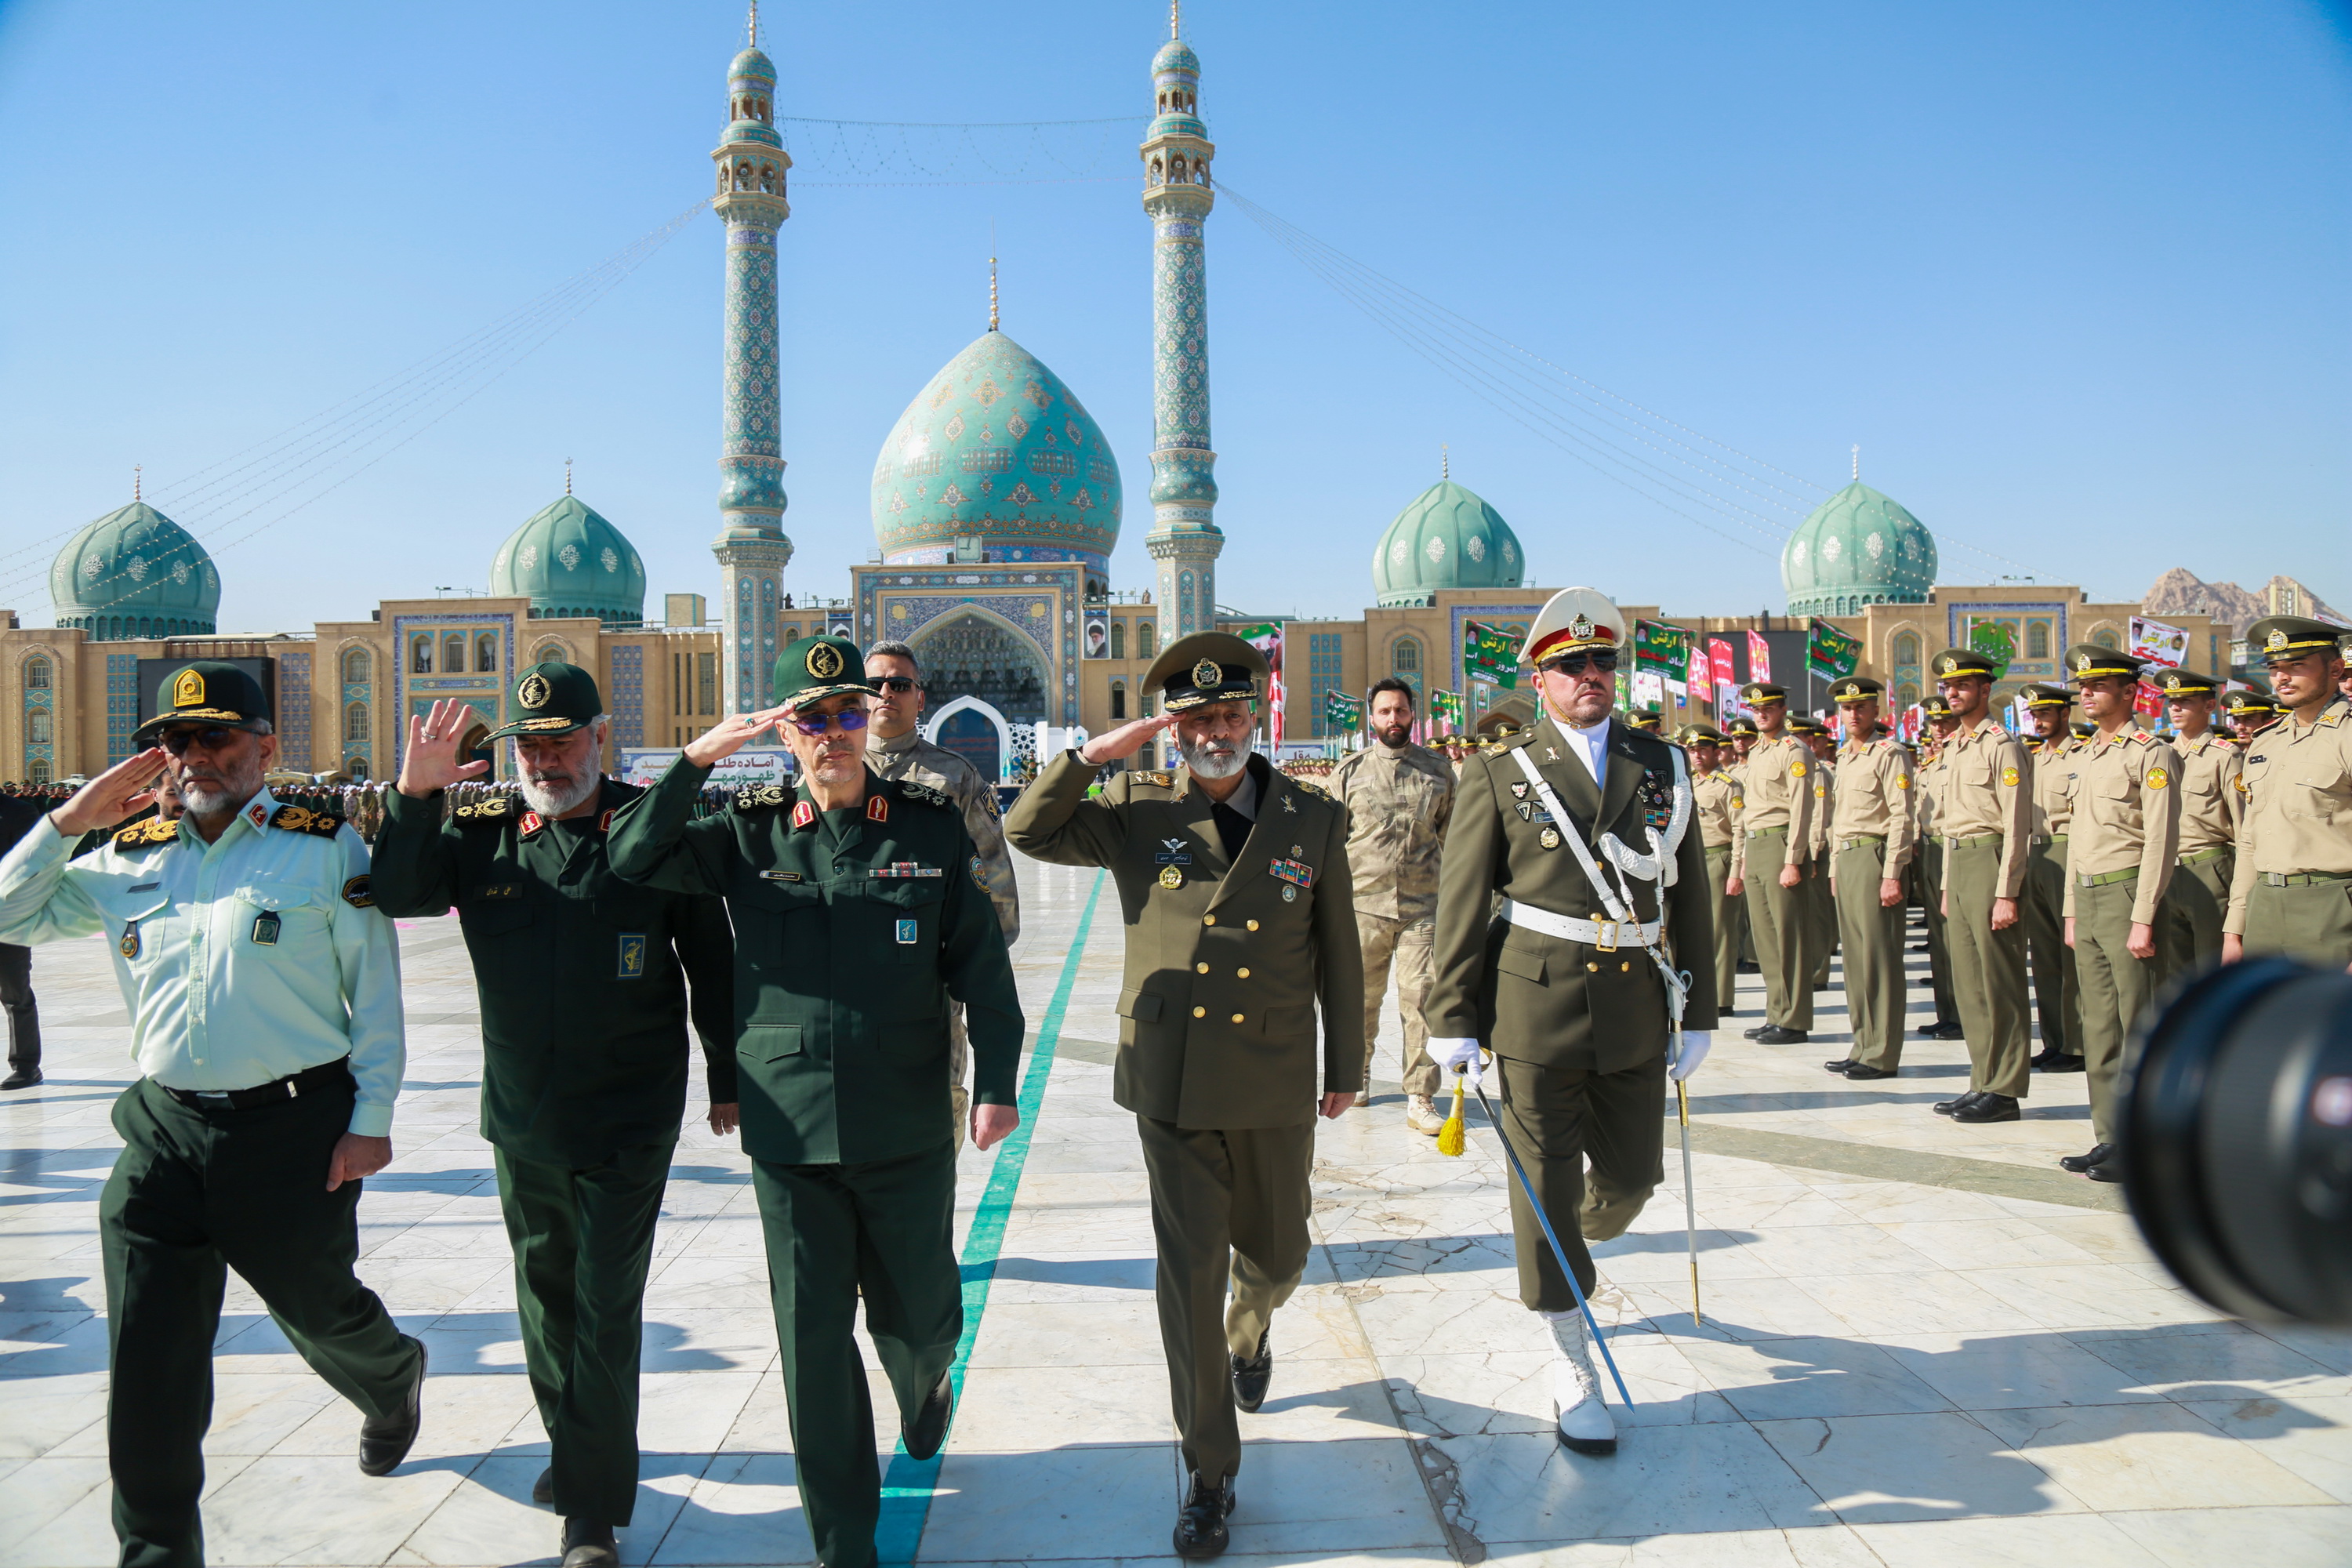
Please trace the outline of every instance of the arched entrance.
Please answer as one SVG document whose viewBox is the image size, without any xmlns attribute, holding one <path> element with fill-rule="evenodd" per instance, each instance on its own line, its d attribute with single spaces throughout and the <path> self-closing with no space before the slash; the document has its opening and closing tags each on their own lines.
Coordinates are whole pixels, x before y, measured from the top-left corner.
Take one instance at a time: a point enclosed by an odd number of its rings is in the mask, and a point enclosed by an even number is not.
<svg viewBox="0 0 2352 1568">
<path fill-rule="evenodd" d="M 1011 731 L 1003 716 L 990 705 L 967 696 L 957 698 L 939 710 L 924 727 L 925 737 L 932 742 L 964 758 L 974 765 L 984 780 L 1000 780 L 1013 753 Z"/>
<path fill-rule="evenodd" d="M 943 616 L 911 640 L 924 676 L 930 710 L 941 714 L 958 700 L 969 697 L 988 707 L 1003 719 L 1027 722 L 1050 717 L 1045 704 L 1052 690 L 1050 674 L 1035 642 L 992 615 L 969 607 Z"/>
</svg>

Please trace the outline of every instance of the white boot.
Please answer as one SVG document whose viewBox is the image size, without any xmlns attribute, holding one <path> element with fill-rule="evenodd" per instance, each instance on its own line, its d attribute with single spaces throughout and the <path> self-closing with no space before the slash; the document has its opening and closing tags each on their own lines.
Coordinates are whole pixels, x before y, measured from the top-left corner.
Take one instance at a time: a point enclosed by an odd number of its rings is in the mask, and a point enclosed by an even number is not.
<svg viewBox="0 0 2352 1568">
<path fill-rule="evenodd" d="M 1575 1453 L 1605 1457 L 1617 1451 L 1615 1426 L 1601 1398 L 1601 1382 L 1595 1365 L 1591 1333 L 1580 1312 L 1573 1310 L 1543 1313 L 1551 1330 L 1558 1353 L 1553 1369 L 1555 1406 L 1559 1442 Z"/>
<path fill-rule="evenodd" d="M 1432 1097 L 1425 1095 L 1410 1095 L 1407 1100 L 1406 1120 L 1412 1131 L 1434 1137 L 1443 1131 L 1446 1119 L 1436 1108 Z"/>
</svg>

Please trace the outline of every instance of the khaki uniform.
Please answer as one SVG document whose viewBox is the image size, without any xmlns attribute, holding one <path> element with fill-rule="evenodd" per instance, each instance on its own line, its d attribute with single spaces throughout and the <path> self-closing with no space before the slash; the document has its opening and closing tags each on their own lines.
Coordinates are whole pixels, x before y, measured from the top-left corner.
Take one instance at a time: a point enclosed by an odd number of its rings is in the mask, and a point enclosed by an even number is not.
<svg viewBox="0 0 2352 1568">
<path fill-rule="evenodd" d="M 1803 877 L 1820 875 L 1811 862 L 1816 801 L 1813 775 L 1819 764 L 1803 742 L 1786 737 L 1759 739 L 1744 766 L 1742 822 L 1745 905 L 1766 987 L 1768 1025 L 1809 1031 L 1812 1024 L 1813 916 L 1803 880 L 1794 888 L 1780 887 L 1778 875 L 1783 866 L 1796 866 Z"/>
<path fill-rule="evenodd" d="M 1400 1074 L 1406 1095 L 1434 1096 L 1440 1085 L 1440 1072 L 1427 1054 L 1423 1006 L 1428 990 L 1440 852 L 1451 815 L 1456 779 L 1444 758 L 1416 744 L 1392 749 L 1376 743 L 1342 760 L 1328 778 L 1329 794 L 1348 808 L 1350 829 L 1346 852 L 1354 878 L 1354 909 L 1363 958 L 1367 1085 L 1391 964 L 1393 960 L 1403 1036 Z"/>
<path fill-rule="evenodd" d="M 1734 1006 L 1743 908 L 1724 891 L 1732 870 L 1738 815 L 1739 785 L 1726 769 L 1704 775 L 1693 774 L 1694 824 L 1701 840 L 1706 871 L 1710 915 L 1713 926 L 1713 972 L 1719 1010 L 1728 1014 Z"/>
<path fill-rule="evenodd" d="M 1836 914 L 1843 953 L 1843 980 L 1853 1040 L 1850 1059 L 1885 1071 L 1899 1065 L 1905 1025 L 1904 907 L 1881 905 L 1881 882 L 1903 880 L 1914 857 L 1916 826 L 1912 800 L 1914 760 L 1908 751 L 1892 740 L 1877 739 L 1842 745 L 1834 816 L 1829 831 Z"/>
<path fill-rule="evenodd" d="M 2081 1055 L 2078 953 L 2063 942 L 2062 912 L 2066 894 L 2065 861 L 2074 805 L 2072 793 L 2084 744 L 2070 734 L 2055 742 L 2042 742 L 2032 752 L 2032 816 L 2025 900 L 2020 914 L 2027 929 L 2027 942 L 2041 1038 L 2045 1049 L 2063 1055 Z"/>
<path fill-rule="evenodd" d="M 1826 990 L 1831 963 L 1839 946 L 1839 917 L 1831 883 L 1834 874 L 1834 849 L 1830 831 L 1836 809 L 1836 764 L 1819 761 L 1814 771 L 1812 841 L 1809 862 L 1813 871 L 1803 885 L 1811 904 L 1811 922 L 1810 942 L 1814 961 L 1809 982 L 1813 991 Z"/>
<path fill-rule="evenodd" d="M 2021 743 L 1989 716 L 1957 730 L 1946 742 L 1933 768 L 1939 845 L 1944 853 L 1943 885 L 1955 994 L 1972 1061 L 1970 1089 L 2023 1099 L 2029 1090 L 2027 1022 L 2024 1004 L 2026 948 L 2022 919 L 2000 931 L 1990 926 L 1994 901 L 2022 898 L 2031 830 L 2030 759 Z"/>
<path fill-rule="evenodd" d="M 2246 953 L 2281 952 L 2336 969 L 2352 963 L 2352 707 L 2339 695 L 2311 725 L 2284 716 L 2245 742 L 2242 769 L 2236 784 L 2243 798 L 2225 932 L 2242 936 Z"/>
<path fill-rule="evenodd" d="M 1941 899 L 1943 856 L 1936 837 L 1936 810 L 1933 794 L 1934 763 L 1940 751 L 1940 742 L 1931 735 L 1923 738 L 1913 776 L 1913 794 L 1917 849 L 1910 876 L 1911 896 L 1922 908 L 1929 958 L 1930 982 L 1935 1024 L 1957 1023 L 1959 1012 L 1952 987 L 1948 944 Z"/>
<path fill-rule="evenodd" d="M 921 783 L 946 795 L 958 806 L 980 859 L 982 884 L 989 896 L 1008 948 L 1018 939 L 1020 924 L 1018 889 L 1002 826 L 995 788 L 969 760 L 922 739 L 918 730 L 901 735 L 870 742 L 865 759 L 869 769 L 884 779 Z M 969 1044 L 962 1006 L 958 1005 L 950 1012 L 950 1064 L 951 1112 L 956 1149 L 963 1146 L 970 1095 L 964 1086 L 969 1057 Z"/>
<path fill-rule="evenodd" d="M 2074 809 L 2065 867 L 2063 916 L 2073 920 L 2081 1001 L 2082 1040 L 2096 1143 L 2114 1143 L 2114 1092 L 2129 1030 L 2164 978 L 2161 944 L 2156 958 L 2137 959 L 2126 948 L 2132 925 L 2146 924 L 2162 933 L 2165 894 L 2173 876 L 2179 826 L 2179 759 L 2172 748 L 2143 731 L 2129 729 L 2114 737 L 2082 742 L 2076 756 Z"/>
<path fill-rule="evenodd" d="M 2236 786 L 2245 754 L 2241 744 L 2213 730 L 2193 741 L 2174 742 L 2179 760 L 2179 835 L 2178 869 L 2168 897 L 2168 913 L 2160 934 L 2167 974 L 2186 973 L 2219 962 L 2223 922 L 2229 907 L 2235 841 L 2244 800 Z"/>
</svg>

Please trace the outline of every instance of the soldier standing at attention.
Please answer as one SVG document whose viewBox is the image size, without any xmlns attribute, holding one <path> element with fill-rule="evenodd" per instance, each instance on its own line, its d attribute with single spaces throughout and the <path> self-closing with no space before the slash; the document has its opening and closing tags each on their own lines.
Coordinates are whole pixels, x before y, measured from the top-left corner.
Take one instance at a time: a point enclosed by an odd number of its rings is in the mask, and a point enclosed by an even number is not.
<svg viewBox="0 0 2352 1568">
<path fill-rule="evenodd" d="M 2188 974 L 2219 962 L 2233 868 L 2233 850 L 2244 798 L 2235 786 L 2242 767 L 2242 748 L 2211 727 L 2219 680 L 2188 669 L 2166 669 L 2157 682 L 2164 699 L 2181 769 L 2178 783 L 2180 818 L 2178 868 L 2168 898 L 2168 913 L 2159 935 L 2166 974 Z"/>
<path fill-rule="evenodd" d="M 1800 716 L 1790 719 L 1788 730 L 1810 749 L 1814 757 L 1812 831 L 1808 864 L 1814 869 L 1804 885 L 1812 918 L 1808 940 L 1814 959 L 1810 988 L 1817 992 L 1827 988 L 1831 962 L 1838 948 L 1839 922 L 1831 884 L 1833 850 L 1830 832 L 1835 811 L 1836 742 L 1824 725 L 1811 717 Z"/>
<path fill-rule="evenodd" d="M 1804 884 L 1809 870 L 1815 801 L 1812 774 L 1819 765 L 1809 746 L 1786 731 L 1786 693 L 1775 684 L 1749 683 L 1740 695 L 1755 712 L 1759 736 L 1741 764 L 1742 854 L 1733 879 L 1746 893 L 1745 907 L 1767 993 L 1767 1023 L 1744 1032 L 1748 1037 L 1768 1045 L 1804 1043 L 1812 1024 L 1813 916 Z"/>
<path fill-rule="evenodd" d="M 779 707 L 720 720 L 614 820 L 610 856 L 621 876 L 677 892 L 723 896 L 732 921 L 742 1137 L 763 1226 L 798 1484 L 818 1559 L 827 1568 L 870 1568 L 881 1490 L 868 1383 L 853 1334 L 862 1297 L 866 1329 L 897 1400 L 900 1441 L 919 1460 L 939 1452 L 953 1413 L 951 1366 L 963 1323 L 961 1278 L 952 1241 L 956 1149 L 949 1128 L 948 1010 L 951 999 L 966 1006 L 974 1060 L 971 1141 L 984 1152 L 1018 1127 L 1015 1079 L 1024 1025 L 1007 952 L 961 813 L 928 784 L 878 779 L 864 764 L 871 687 L 848 638 L 813 635 L 782 649 L 772 674 Z M 696 820 L 695 808 L 712 765 L 775 727 L 799 763 L 799 784 L 739 791 L 730 809 Z"/>
<path fill-rule="evenodd" d="M 1706 864 L 1714 949 L 1712 966 L 1720 1017 L 1733 1016 L 1742 907 L 1727 890 L 1731 878 L 1739 795 L 1738 784 L 1721 767 L 1723 746 L 1721 734 L 1709 726 L 1694 724 L 1684 728 L 1680 737 L 1693 764 L 1692 785 L 1695 819 L 1699 828 Z"/>
<path fill-rule="evenodd" d="M 1408 684 L 1391 676 L 1373 685 L 1366 700 L 1372 744 L 1342 759 L 1329 776 L 1329 792 L 1349 812 L 1348 860 L 1352 871 L 1354 911 L 1361 947 L 1365 982 L 1366 1095 L 1358 1104 L 1369 1104 L 1370 1063 L 1377 1040 L 1381 1006 L 1393 957 L 1403 1040 L 1401 1070 L 1409 1128 L 1434 1137 L 1445 1121 L 1432 1100 L 1440 1085 L 1438 1070 L 1426 1053 L 1423 1005 L 1428 989 L 1440 851 L 1450 816 L 1455 780 L 1443 758 L 1411 742 L 1415 695 Z"/>
<path fill-rule="evenodd" d="M 1906 984 L 1904 963 L 1905 875 L 1913 853 L 1912 758 L 1905 747 L 1876 735 L 1882 684 L 1867 678 L 1845 677 L 1830 689 L 1846 736 L 1830 840 L 1832 847 L 1832 879 L 1843 952 L 1843 981 L 1854 1044 L 1845 1058 L 1826 1063 L 1827 1069 L 1861 1082 L 1895 1077 L 1902 1048 Z"/>
<path fill-rule="evenodd" d="M 2237 787 L 2244 796 L 2223 945 L 2223 961 L 2275 952 L 2332 968 L 2352 968 L 2352 701 L 2340 694 L 2346 667 L 2334 626 L 2303 617 L 2273 616 L 2254 623 L 2247 637 L 2266 665 L 2284 715 L 2249 742 Z"/>
<path fill-rule="evenodd" d="M 1107 867 L 1118 885 L 1129 928 L 1113 1099 L 1135 1114 L 1150 1184 L 1158 1258 L 1156 1296 L 1181 1449 L 1191 1480 L 1172 1536 L 1180 1557 L 1214 1557 L 1226 1548 L 1242 1449 L 1234 1410 L 1257 1411 L 1271 1380 L 1270 1317 L 1296 1289 L 1309 1255 L 1310 1177 L 1317 1117 L 1338 1118 L 1364 1086 L 1363 989 L 1345 806 L 1272 768 L 1250 748 L 1266 663 L 1259 650 L 1233 635 L 1207 631 L 1169 644 L 1145 677 L 1162 695 L 1162 715 L 1129 722 L 1051 761 L 1006 816 L 1013 845 L 1047 863 Z M 1178 772 L 1124 770 L 1089 799 L 1094 774 L 1172 727 L 1184 765 Z M 1319 1001 L 1323 1037 L 1318 1067 L 1315 1019 Z"/>
<path fill-rule="evenodd" d="M 995 784 L 967 759 L 923 739 L 916 726 L 927 700 L 919 667 L 911 647 L 903 642 L 885 640 L 869 646 L 863 668 L 877 692 L 870 725 L 866 765 L 884 779 L 919 782 L 948 796 L 959 807 L 980 858 L 985 883 L 1008 949 L 1018 939 L 1020 927 L 1018 887 L 1003 831 Z M 965 1087 L 970 1047 L 961 1006 L 950 1009 L 951 1125 L 958 1150 L 962 1146 L 969 1100 Z"/>
<path fill-rule="evenodd" d="M 1623 1235 L 1661 1181 L 1666 1077 L 1686 1078 L 1704 1059 L 1717 1016 L 1713 985 L 1691 988 L 1675 1060 L 1667 984 L 1647 950 L 1664 942 L 1670 965 L 1696 972 L 1713 949 L 1702 842 L 1686 830 L 1693 807 L 1679 751 L 1611 718 L 1624 625 L 1616 605 L 1591 587 L 1556 593 L 1531 624 L 1526 651 L 1543 707 L 1536 727 L 1465 771 L 1442 868 L 1434 982 L 1428 1006 L 1433 1058 L 1480 1082 L 1482 1047 L 1491 1050 L 1500 1082 L 1504 1127 L 1588 1298 L 1597 1279 L 1585 1243 Z M 1546 1317 L 1557 1345 L 1553 1389 L 1559 1441 L 1580 1455 L 1614 1453 L 1615 1427 L 1601 1398 L 1589 1330 L 1520 1185 L 1509 1190 L 1521 1301 Z M 1620 924 L 1595 882 L 1628 889 L 1631 918 Z"/>
<path fill-rule="evenodd" d="M 2225 702 L 2227 715 L 2237 740 L 2242 744 L 2261 730 L 2277 720 L 2281 710 L 2277 702 L 2261 693 L 2250 690 L 2231 692 Z"/>
<path fill-rule="evenodd" d="M 1938 840 L 1944 853 L 1942 901 L 1956 995 L 1971 1058 L 1971 1081 L 1968 1091 L 1932 1109 L 1957 1121 L 1972 1123 L 2021 1121 L 2020 1100 L 2029 1092 L 2024 931 L 2020 915 L 2031 823 L 2030 758 L 1988 710 L 1995 667 L 1990 658 L 1970 649 L 1951 648 L 1936 656 L 1937 685 L 1958 723 L 1937 758 L 1936 784 Z"/>
<path fill-rule="evenodd" d="M 493 1148 L 499 1200 L 511 1247 L 525 1363 L 551 1456 L 532 1496 L 562 1517 L 562 1568 L 612 1568 L 619 1562 L 614 1531 L 630 1524 L 638 1485 L 637 1413 L 644 1296 L 656 1223 L 687 1100 L 688 1005 L 704 1052 L 712 1131 L 732 1133 L 738 1122 L 730 926 L 720 901 L 625 883 L 609 867 L 608 829 L 617 809 L 644 792 L 601 772 L 607 722 L 593 675 L 571 664 L 548 660 L 521 670 L 511 689 L 513 721 L 467 747 L 481 721 L 463 699 L 446 699 L 414 717 L 373 857 L 377 907 L 393 919 L 438 917 L 455 906 L 477 979 L 484 1037 L 480 1131 Z M 444 816 L 446 790 L 488 774 L 492 763 L 463 757 L 511 737 L 522 796 L 498 795 Z"/>
<path fill-rule="evenodd" d="M 357 1454 L 362 1474 L 384 1476 L 405 1458 L 418 1433 L 427 1355 L 354 1275 L 361 1183 L 392 1161 L 391 1125 L 405 1058 L 396 936 L 370 895 L 367 851 L 354 832 L 304 807 L 278 805 L 262 782 L 278 749 L 260 683 L 228 662 L 195 661 L 163 677 L 154 717 L 132 734 L 148 747 L 102 773 L 34 825 L 0 866 L 0 941 L 26 944 L 108 936 L 141 1077 L 115 1100 L 111 1123 L 125 1143 L 99 1199 L 112 1391 L 106 1425 L 121 1563 L 134 1568 L 203 1568 L 204 1438 L 213 1415 L 213 1355 L 228 1268 L 252 1287 L 303 1361 L 363 1413 Z M 121 823 L 149 802 L 152 780 L 167 768 L 182 794 L 184 816 L 136 823 L 89 855 L 69 858 L 79 835 Z"/>
<path fill-rule="evenodd" d="M 2065 687 L 2034 684 L 2021 689 L 2036 735 L 2025 742 L 2032 756 L 2032 820 L 2023 910 L 2029 959 L 2042 1048 L 2031 1061 L 2032 1070 L 2061 1073 L 2084 1071 L 2076 952 L 2063 940 L 2063 910 L 2067 899 L 2065 863 L 2080 755 L 2088 744 L 2074 736 L 2068 725 L 2075 695 Z"/>
<path fill-rule="evenodd" d="M 2174 750 L 2132 722 L 2141 661 L 2097 645 L 2084 644 L 2068 650 L 2067 662 L 2095 733 L 2074 759 L 2077 774 L 2065 871 L 2064 938 L 2077 954 L 2083 1047 L 2094 1125 L 2095 1146 L 2086 1153 L 2060 1160 L 2061 1166 L 2111 1184 L 2123 1178 L 2115 1145 L 2115 1092 L 2128 1033 L 2165 977 L 2158 942 L 2178 851 L 2180 762 Z"/>
<path fill-rule="evenodd" d="M 1916 809 L 1916 847 L 1911 882 L 1911 895 L 1922 910 L 1929 963 L 1934 1017 L 1917 1031 L 1922 1038 L 1954 1041 L 1964 1037 L 1952 985 L 1948 937 L 1941 902 L 1943 858 L 1936 835 L 1934 791 L 1937 770 L 1936 765 L 1943 742 L 1958 726 L 1941 693 L 1930 693 L 1921 703 L 1924 722 L 1914 775 L 1913 794 Z"/>
</svg>

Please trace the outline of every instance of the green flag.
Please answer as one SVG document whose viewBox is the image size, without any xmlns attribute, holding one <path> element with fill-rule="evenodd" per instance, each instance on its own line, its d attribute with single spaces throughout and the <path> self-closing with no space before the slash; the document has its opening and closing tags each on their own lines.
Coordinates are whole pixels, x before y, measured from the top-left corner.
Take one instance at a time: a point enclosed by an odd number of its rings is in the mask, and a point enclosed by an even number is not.
<svg viewBox="0 0 2352 1568">
<path fill-rule="evenodd" d="M 1681 680 L 1688 664 L 1691 633 L 1686 629 L 1668 624 L 1637 619 L 1633 626 L 1633 669 L 1664 671 Z"/>
<path fill-rule="evenodd" d="M 1488 680 L 1505 689 L 1515 689 L 1517 681 L 1518 654 L 1523 639 L 1483 624 L 1465 621 L 1464 668 L 1465 675 Z"/>
<path fill-rule="evenodd" d="M 1969 639 L 1969 648 L 1992 659 L 1996 666 L 1995 679 L 1999 679 L 2017 656 L 2016 637 L 2008 627 L 1997 622 L 1980 622 L 1971 628 Z"/>
<path fill-rule="evenodd" d="M 1351 731 L 1360 727 L 1361 710 L 1360 701 L 1350 694 L 1336 690 L 1326 692 L 1324 711 L 1327 727 L 1335 730 Z"/>
<path fill-rule="evenodd" d="M 1458 731 L 1464 721 L 1464 700 L 1460 693 L 1445 689 L 1440 689 L 1430 693 L 1428 700 L 1432 718 L 1450 724 Z"/>
<path fill-rule="evenodd" d="M 1808 670 L 1811 674 L 1830 679 L 1837 679 L 1852 674 L 1856 667 L 1862 648 L 1861 641 L 1823 620 L 1814 617 L 1810 623 L 1807 653 Z"/>
</svg>

